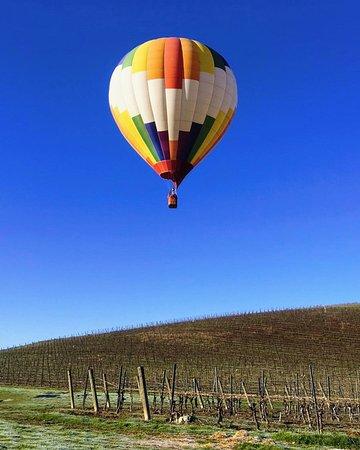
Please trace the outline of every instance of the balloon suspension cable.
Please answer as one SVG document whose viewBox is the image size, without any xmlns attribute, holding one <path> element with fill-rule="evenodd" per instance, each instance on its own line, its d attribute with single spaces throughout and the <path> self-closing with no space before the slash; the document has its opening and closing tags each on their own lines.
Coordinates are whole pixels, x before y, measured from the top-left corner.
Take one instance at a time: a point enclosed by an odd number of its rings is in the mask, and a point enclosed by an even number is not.
<svg viewBox="0 0 360 450">
<path fill-rule="evenodd" d="M 171 180 L 169 182 L 169 192 L 168 190 L 169 195 L 172 194 L 177 194 L 177 187 L 175 182 Z"/>
</svg>

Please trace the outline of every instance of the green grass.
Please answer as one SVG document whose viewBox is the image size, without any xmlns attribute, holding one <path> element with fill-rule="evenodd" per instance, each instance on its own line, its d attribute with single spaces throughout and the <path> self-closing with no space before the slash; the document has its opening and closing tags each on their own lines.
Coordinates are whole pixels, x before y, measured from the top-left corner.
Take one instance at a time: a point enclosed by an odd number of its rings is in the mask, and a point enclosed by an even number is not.
<svg viewBox="0 0 360 450">
<path fill-rule="evenodd" d="M 235 447 L 235 450 L 251 450 L 255 449 L 262 450 L 278 450 L 279 448 L 283 448 L 276 445 L 257 444 L 255 443 L 242 443 L 244 444 L 240 444 Z"/>
<path fill-rule="evenodd" d="M 68 409 L 69 402 L 67 393 L 56 391 L 60 396 L 56 398 L 36 398 L 37 394 L 45 392 L 39 389 L 13 388 L 5 387 L 0 389 L 0 447 L 11 448 L 90 448 L 94 449 L 113 448 L 151 448 L 153 442 L 163 441 L 163 448 L 196 448 L 204 443 L 216 431 L 218 427 L 192 425 L 184 426 L 167 423 L 164 418 L 155 418 L 149 422 L 145 422 L 139 417 L 129 417 L 125 411 L 120 417 L 108 417 L 94 416 L 91 412 L 84 414 L 74 413 Z M 165 446 L 169 441 L 169 447 Z"/>
<path fill-rule="evenodd" d="M 40 393 L 44 393 L 44 390 L 36 389 L 0 387 L 0 447 L 25 449 L 32 448 L 111 449 L 154 449 L 161 442 L 162 449 L 228 449 L 241 450 L 258 449 L 263 450 L 308 448 L 308 450 L 321 448 L 360 449 L 360 433 L 324 433 L 320 435 L 314 432 L 300 431 L 296 432 L 284 431 L 248 431 L 241 429 L 240 424 L 231 424 L 220 427 L 215 424 L 215 418 L 209 419 L 209 424 L 199 424 L 179 425 L 166 422 L 164 417 L 155 416 L 150 422 L 144 422 L 139 414 L 130 416 L 125 410 L 119 417 L 114 415 L 108 417 L 94 416 L 91 412 L 83 413 L 69 411 L 69 400 L 66 392 L 54 391 L 60 396 L 55 398 L 35 398 Z"/>
<path fill-rule="evenodd" d="M 89 429 L 101 432 L 113 432 L 136 435 L 138 437 L 145 437 L 150 434 L 153 435 L 177 435 L 183 433 L 184 427 L 176 426 L 167 422 L 162 418 L 155 417 L 149 422 L 145 422 L 139 417 L 129 417 L 125 411 L 122 417 L 109 417 L 95 416 L 90 412 L 85 414 L 75 413 L 68 409 L 68 395 L 59 391 L 51 391 L 60 393 L 60 398 L 42 399 L 35 398 L 36 395 L 44 391 L 37 389 L 15 388 L 0 388 L 0 400 L 6 400 L 0 403 L 1 418 L 24 424 L 43 425 L 55 425 L 77 429 Z M 186 430 L 188 435 L 194 436 L 210 434 L 218 429 L 212 426 L 200 426 L 191 424 L 186 426 Z"/>
<path fill-rule="evenodd" d="M 303 446 L 315 446 L 323 448 L 326 447 L 331 447 L 345 449 L 360 449 L 360 431 L 357 436 L 338 432 L 326 433 L 319 434 L 317 433 L 303 432 L 297 433 L 286 431 L 281 431 L 276 433 L 272 433 L 272 436 L 275 440 Z"/>
</svg>

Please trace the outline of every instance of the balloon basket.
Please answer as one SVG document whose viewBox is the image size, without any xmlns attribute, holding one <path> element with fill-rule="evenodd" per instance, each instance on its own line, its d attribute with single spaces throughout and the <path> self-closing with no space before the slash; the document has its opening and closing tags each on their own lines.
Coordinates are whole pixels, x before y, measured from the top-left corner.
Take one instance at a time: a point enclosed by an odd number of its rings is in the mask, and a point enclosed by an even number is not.
<svg viewBox="0 0 360 450">
<path fill-rule="evenodd" d="M 176 193 L 176 189 L 174 188 L 172 188 L 169 193 L 167 197 L 167 201 L 168 207 L 172 209 L 177 209 L 178 197 Z"/>
</svg>

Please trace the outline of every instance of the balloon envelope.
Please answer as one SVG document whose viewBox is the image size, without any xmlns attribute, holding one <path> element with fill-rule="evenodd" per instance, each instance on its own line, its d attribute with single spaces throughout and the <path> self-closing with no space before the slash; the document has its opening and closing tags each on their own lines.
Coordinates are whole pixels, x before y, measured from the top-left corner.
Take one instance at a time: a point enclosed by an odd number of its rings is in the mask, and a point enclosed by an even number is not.
<svg viewBox="0 0 360 450">
<path fill-rule="evenodd" d="M 140 45 L 126 55 L 115 69 L 111 77 L 109 91 L 109 101 L 112 114 L 120 130 L 129 143 L 146 162 L 162 177 L 173 181 L 177 187 L 184 178 L 209 152 L 224 134 L 235 112 L 237 101 L 236 80 L 226 60 L 215 51 L 201 43 L 190 39 L 173 37 L 153 39 Z"/>
</svg>

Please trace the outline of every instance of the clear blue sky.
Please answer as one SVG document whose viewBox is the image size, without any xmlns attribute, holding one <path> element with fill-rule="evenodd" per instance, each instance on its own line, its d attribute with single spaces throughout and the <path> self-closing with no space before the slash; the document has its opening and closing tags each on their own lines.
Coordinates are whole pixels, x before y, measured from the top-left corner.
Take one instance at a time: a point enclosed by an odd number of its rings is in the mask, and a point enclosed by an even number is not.
<svg viewBox="0 0 360 450">
<path fill-rule="evenodd" d="M 217 313 L 345 302 L 360 299 L 360 133 L 359 120 L 360 42 L 358 1 L 268 1 L 126 1 L 2 1 L 0 23 L 0 132 L 1 161 L 0 168 L 0 347 L 108 327 Z M 167 186 L 127 145 L 111 119 L 107 97 L 109 77 L 115 65 L 127 51 L 143 41 L 160 36 L 186 36 L 205 42 L 225 56 L 236 74 L 239 90 L 239 110 L 225 138 L 205 161 L 188 176 L 180 190 L 180 208 L 174 212 L 164 205 Z"/>
</svg>

